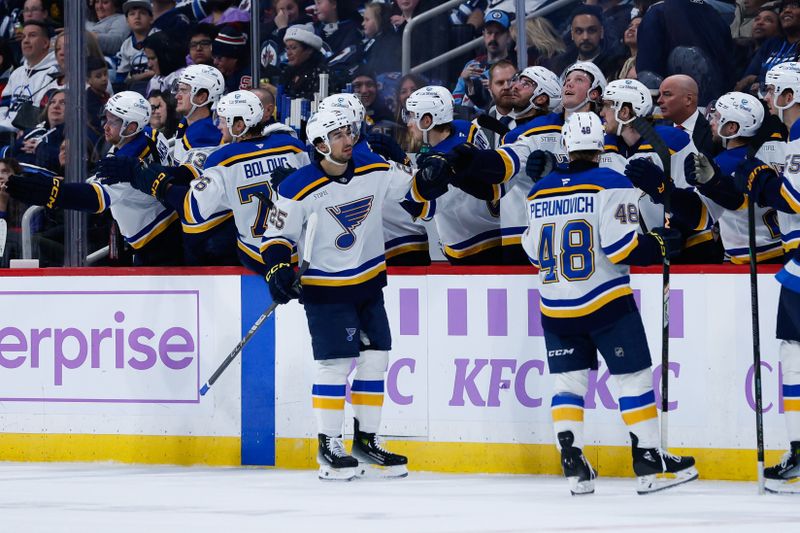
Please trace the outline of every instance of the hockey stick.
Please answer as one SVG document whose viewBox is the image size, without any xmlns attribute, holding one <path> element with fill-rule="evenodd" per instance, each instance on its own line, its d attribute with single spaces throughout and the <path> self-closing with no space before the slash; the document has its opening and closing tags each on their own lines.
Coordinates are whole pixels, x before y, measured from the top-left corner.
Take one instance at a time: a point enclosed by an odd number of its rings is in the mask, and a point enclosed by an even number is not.
<svg viewBox="0 0 800 533">
<path fill-rule="evenodd" d="M 499 120 L 486 114 L 478 115 L 477 121 L 478 125 L 483 128 L 487 129 L 501 136 L 501 137 L 507 134 L 510 130 L 507 125 L 504 124 Z"/>
<path fill-rule="evenodd" d="M 661 418 L 660 422 L 661 446 L 666 451 L 668 440 L 669 380 L 669 318 L 670 296 L 670 258 L 665 254 L 662 261 L 662 311 L 661 364 Z M 632 124 L 645 141 L 651 145 L 661 160 L 666 178 L 671 180 L 671 155 L 668 147 L 660 136 L 656 133 L 651 124 L 641 117 L 637 117 Z M 669 214 L 671 210 L 671 200 L 669 192 L 665 191 L 663 198 L 665 228 L 669 226 Z"/>
<path fill-rule="evenodd" d="M 0 219 L 0 258 L 3 257 L 5 250 L 7 238 L 7 223 L 5 219 Z"/>
<path fill-rule="evenodd" d="M 273 301 L 268 308 L 261 314 L 244 337 L 228 355 L 204 385 L 200 389 L 200 395 L 204 396 L 225 370 L 234 360 L 239 354 L 265 321 L 271 316 L 279 304 Z M 313 211 L 306 222 L 306 232 L 303 250 L 303 261 L 295 277 L 295 285 L 300 283 L 301 278 L 309 267 L 312 254 L 313 242 L 317 221 L 317 214 Z"/>
</svg>

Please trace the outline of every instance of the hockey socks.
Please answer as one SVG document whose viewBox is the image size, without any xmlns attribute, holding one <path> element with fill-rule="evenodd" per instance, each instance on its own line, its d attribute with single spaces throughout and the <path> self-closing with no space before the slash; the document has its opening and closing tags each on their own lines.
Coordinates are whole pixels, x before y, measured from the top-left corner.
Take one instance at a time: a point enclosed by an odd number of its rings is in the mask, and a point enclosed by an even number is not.
<svg viewBox="0 0 800 533">
<path fill-rule="evenodd" d="M 356 360 L 356 371 L 351 388 L 351 401 L 355 415 L 359 422 L 363 431 L 371 433 L 377 433 L 379 429 L 384 397 L 384 378 L 388 365 L 388 351 L 364 350 Z"/>
<path fill-rule="evenodd" d="M 766 491 L 777 493 L 800 493 L 800 342 L 782 340 L 780 347 L 780 355 L 782 374 L 782 403 L 790 446 L 790 450 L 785 454 L 779 464 L 766 468 L 764 472 Z"/>
</svg>

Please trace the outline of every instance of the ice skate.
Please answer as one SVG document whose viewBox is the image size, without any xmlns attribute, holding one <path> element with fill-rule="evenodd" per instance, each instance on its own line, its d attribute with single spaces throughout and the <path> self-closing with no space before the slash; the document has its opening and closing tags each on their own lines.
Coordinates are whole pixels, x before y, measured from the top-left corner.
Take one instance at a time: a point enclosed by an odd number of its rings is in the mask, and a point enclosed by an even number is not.
<svg viewBox="0 0 800 533">
<path fill-rule="evenodd" d="M 368 433 L 360 431 L 358 419 L 354 419 L 354 433 L 352 454 L 358 461 L 357 476 L 367 478 L 400 478 L 408 476 L 407 463 L 407 457 L 392 453 L 383 448 L 380 438 L 374 433 Z"/>
<path fill-rule="evenodd" d="M 318 435 L 319 442 L 317 460 L 320 466 L 319 471 L 319 479 L 327 481 L 350 481 L 355 478 L 358 461 L 353 457 L 347 454 L 344 448 L 341 437 L 332 437 L 322 434 Z"/>
<path fill-rule="evenodd" d="M 765 484 L 765 489 L 769 492 L 775 493 L 800 494 L 800 441 L 791 442 L 791 450 L 785 453 L 780 463 L 764 470 Z"/>
<path fill-rule="evenodd" d="M 569 483 L 570 491 L 572 495 L 581 495 L 594 493 L 594 479 L 598 476 L 583 454 L 581 449 L 573 446 L 574 442 L 574 434 L 570 431 L 565 431 L 558 434 L 558 439 L 561 446 L 561 462 L 564 474 Z"/>
<path fill-rule="evenodd" d="M 656 448 L 638 448 L 638 437 L 631 433 L 633 461 L 633 468 L 637 478 L 637 494 L 647 494 L 676 486 L 697 479 L 699 475 L 695 466 L 695 459 L 689 456 L 683 457 L 670 454 L 664 450 Z"/>
</svg>

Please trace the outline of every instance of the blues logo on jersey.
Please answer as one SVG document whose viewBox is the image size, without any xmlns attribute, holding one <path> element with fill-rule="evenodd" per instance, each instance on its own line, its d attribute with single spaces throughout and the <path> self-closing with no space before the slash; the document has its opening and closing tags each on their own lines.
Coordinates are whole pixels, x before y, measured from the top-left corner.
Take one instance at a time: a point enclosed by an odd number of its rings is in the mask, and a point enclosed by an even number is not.
<svg viewBox="0 0 800 533">
<path fill-rule="evenodd" d="M 337 236 L 335 244 L 337 248 L 344 250 L 351 248 L 355 242 L 356 238 L 354 231 L 366 218 L 371 210 L 374 197 L 369 196 L 347 203 L 325 208 L 328 212 L 339 224 L 344 229 L 344 233 Z"/>
</svg>

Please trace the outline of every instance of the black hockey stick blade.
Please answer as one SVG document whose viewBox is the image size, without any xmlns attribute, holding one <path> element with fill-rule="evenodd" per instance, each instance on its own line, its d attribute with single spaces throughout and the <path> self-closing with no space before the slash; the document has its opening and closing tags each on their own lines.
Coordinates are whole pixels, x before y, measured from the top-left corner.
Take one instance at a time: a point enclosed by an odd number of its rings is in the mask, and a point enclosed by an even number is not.
<svg viewBox="0 0 800 533">
<path fill-rule="evenodd" d="M 486 114 L 478 115 L 477 121 L 478 125 L 491 131 L 502 136 L 507 134 L 510 130 L 507 125 L 504 124 L 497 119 Z"/>
</svg>

